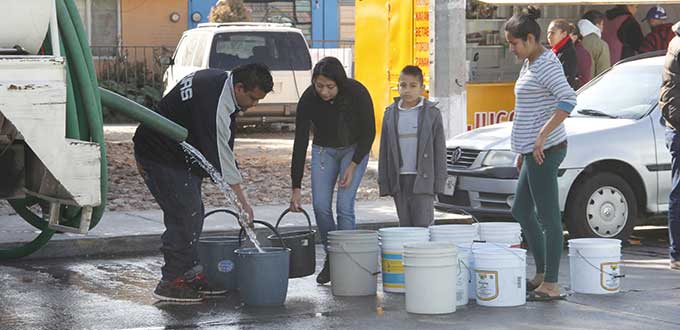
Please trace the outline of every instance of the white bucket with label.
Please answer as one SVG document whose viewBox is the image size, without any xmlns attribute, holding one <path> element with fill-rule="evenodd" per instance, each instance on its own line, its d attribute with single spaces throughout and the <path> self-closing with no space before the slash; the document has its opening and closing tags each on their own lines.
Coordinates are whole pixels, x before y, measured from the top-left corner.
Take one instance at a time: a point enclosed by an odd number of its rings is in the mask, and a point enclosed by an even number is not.
<svg viewBox="0 0 680 330">
<path fill-rule="evenodd" d="M 476 300 L 478 305 L 494 307 L 507 307 L 524 305 L 526 302 L 526 250 L 513 248 L 506 248 L 502 249 L 482 249 L 473 251 L 475 263 Z"/>
<path fill-rule="evenodd" d="M 475 265 L 474 250 L 491 249 L 499 249 L 508 248 L 511 246 L 508 244 L 494 243 L 485 243 L 475 242 L 470 244 L 458 244 L 459 249 L 465 249 L 470 251 L 469 262 L 468 266 L 469 270 L 468 292 L 468 300 L 476 300 L 476 294 L 475 275 L 474 271 Z"/>
<path fill-rule="evenodd" d="M 578 293 L 595 294 L 608 294 L 620 292 L 621 266 L 620 262 L 621 256 L 621 241 L 617 239 L 591 238 L 583 238 L 581 239 L 572 239 L 568 240 L 569 250 L 570 274 L 570 281 L 571 289 Z"/>
<path fill-rule="evenodd" d="M 430 238 L 430 233 L 427 228 L 417 227 L 397 227 L 393 228 L 384 228 L 379 230 L 380 242 L 382 253 L 382 266 L 383 292 L 404 293 L 405 291 L 403 256 L 403 246 L 406 244 L 415 243 L 428 242 Z"/>
<path fill-rule="evenodd" d="M 489 222 L 487 223 L 480 223 L 480 237 L 482 241 L 494 243 L 510 244 L 514 248 L 518 248 L 521 246 L 522 238 L 522 230 L 519 223 L 507 222 Z"/>
<path fill-rule="evenodd" d="M 456 280 L 458 269 L 459 264 L 456 245 L 433 242 L 406 244 L 403 253 L 405 274 L 406 292 L 405 296 L 407 312 L 421 314 L 444 314 L 456 312 Z"/>
<path fill-rule="evenodd" d="M 376 231 L 364 230 L 344 230 L 342 231 L 333 231 L 328 233 L 328 247 L 331 276 L 331 283 L 332 293 L 337 296 L 364 296 L 375 295 L 377 290 L 378 262 L 380 249 L 378 243 L 378 236 Z"/>
</svg>

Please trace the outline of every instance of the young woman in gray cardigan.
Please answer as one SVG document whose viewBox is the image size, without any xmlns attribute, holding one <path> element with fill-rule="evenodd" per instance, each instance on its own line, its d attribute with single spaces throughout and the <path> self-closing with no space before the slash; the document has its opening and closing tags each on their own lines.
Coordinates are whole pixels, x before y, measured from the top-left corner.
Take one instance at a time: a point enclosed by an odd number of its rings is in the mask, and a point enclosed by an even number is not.
<svg viewBox="0 0 680 330">
<path fill-rule="evenodd" d="M 383 118 L 379 158 L 379 173 L 378 177 L 380 196 L 393 196 L 396 205 L 400 226 L 404 227 L 408 226 L 427 227 L 434 222 L 434 194 L 443 193 L 447 174 L 445 139 L 441 114 L 435 104 L 421 96 L 424 92 L 423 73 L 417 66 L 406 66 L 401 72 L 399 80 L 399 97 L 387 109 Z"/>
</svg>

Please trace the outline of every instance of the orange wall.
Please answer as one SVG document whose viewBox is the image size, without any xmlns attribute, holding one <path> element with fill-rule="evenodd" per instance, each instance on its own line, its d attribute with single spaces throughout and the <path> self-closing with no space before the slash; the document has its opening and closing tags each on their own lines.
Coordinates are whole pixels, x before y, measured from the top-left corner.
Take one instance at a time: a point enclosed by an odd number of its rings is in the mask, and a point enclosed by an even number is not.
<svg viewBox="0 0 680 330">
<path fill-rule="evenodd" d="M 122 46 L 176 46 L 182 33 L 187 29 L 188 23 L 188 4 L 187 0 L 121 0 L 121 22 Z M 177 23 L 170 21 L 170 15 L 174 12 L 180 13 L 181 18 Z"/>
</svg>

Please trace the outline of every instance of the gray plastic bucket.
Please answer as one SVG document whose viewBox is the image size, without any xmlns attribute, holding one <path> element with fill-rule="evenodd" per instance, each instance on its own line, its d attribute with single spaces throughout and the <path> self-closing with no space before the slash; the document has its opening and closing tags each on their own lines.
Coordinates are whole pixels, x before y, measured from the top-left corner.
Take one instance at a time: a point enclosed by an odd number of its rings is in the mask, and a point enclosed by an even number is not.
<svg viewBox="0 0 680 330">
<path fill-rule="evenodd" d="M 256 248 L 240 248 L 235 251 L 236 257 L 236 264 L 238 284 L 241 298 L 246 305 L 251 306 L 278 306 L 284 304 L 287 295 L 290 254 L 290 249 L 283 247 L 263 247 L 264 253 L 259 252 Z M 253 222 L 268 226 L 277 236 L 278 234 L 272 226 L 265 222 L 259 221 Z"/>
<path fill-rule="evenodd" d="M 207 280 L 213 285 L 221 289 L 228 290 L 233 290 L 237 288 L 237 284 L 235 256 L 234 250 L 240 247 L 238 236 L 219 236 L 217 237 L 204 237 L 199 240 L 198 247 L 198 254 Z"/>
<path fill-rule="evenodd" d="M 302 211 L 308 223 L 308 230 L 282 232 L 279 226 L 282 220 L 291 210 L 286 209 L 280 216 L 276 224 L 275 228 L 279 233 L 280 237 L 273 234 L 267 237 L 273 247 L 287 247 L 291 250 L 290 261 L 289 278 L 296 278 L 308 276 L 314 274 L 316 265 L 315 231 L 312 229 L 310 217 L 304 209 Z"/>
<path fill-rule="evenodd" d="M 238 236 L 207 236 L 200 238 L 198 245 L 198 254 L 207 280 L 213 285 L 220 289 L 227 290 L 233 290 L 237 288 L 237 280 L 235 264 L 235 255 L 234 250 L 240 247 Z M 219 212 L 223 212 L 231 215 L 237 218 L 239 216 L 234 212 L 227 209 L 216 209 L 205 214 L 204 219 L 211 215 Z"/>
</svg>

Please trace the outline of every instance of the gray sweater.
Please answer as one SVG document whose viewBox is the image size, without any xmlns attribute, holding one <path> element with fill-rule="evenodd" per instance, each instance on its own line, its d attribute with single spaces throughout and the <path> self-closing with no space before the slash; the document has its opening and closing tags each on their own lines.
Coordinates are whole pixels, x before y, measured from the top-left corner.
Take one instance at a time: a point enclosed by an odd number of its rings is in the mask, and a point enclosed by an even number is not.
<svg viewBox="0 0 680 330">
<path fill-rule="evenodd" d="M 447 172 L 445 139 L 441 114 L 434 103 L 428 100 L 424 100 L 424 106 L 420 108 L 418 118 L 416 161 L 416 175 L 413 194 L 434 194 L 443 192 L 446 180 Z M 400 191 L 399 178 L 403 161 L 399 140 L 399 111 L 397 105 L 400 98 L 396 98 L 394 103 L 387 108 L 383 118 L 379 156 L 378 184 L 381 196 L 393 195 Z"/>
</svg>

